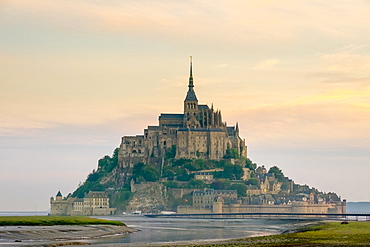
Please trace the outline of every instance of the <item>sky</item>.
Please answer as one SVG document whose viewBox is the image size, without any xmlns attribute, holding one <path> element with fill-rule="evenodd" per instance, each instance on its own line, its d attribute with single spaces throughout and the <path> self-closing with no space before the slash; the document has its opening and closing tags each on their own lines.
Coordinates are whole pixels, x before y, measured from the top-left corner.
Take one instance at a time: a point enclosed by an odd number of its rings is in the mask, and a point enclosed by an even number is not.
<svg viewBox="0 0 370 247">
<path fill-rule="evenodd" d="M 113 152 L 119 145 L 122 136 L 141 134 L 148 125 L 157 125 L 159 113 L 182 113 L 189 75 L 189 56 L 193 56 L 193 70 L 195 90 L 200 103 L 212 104 L 222 111 L 223 118 L 230 126 L 239 123 L 241 135 L 247 141 L 249 158 L 260 165 L 281 167 L 284 174 L 300 184 L 307 184 L 325 192 L 335 192 L 348 201 L 370 201 L 370 0 L 330 0 L 326 1 L 308 0 L 297 1 L 291 0 L 199 0 L 195 1 L 141 0 L 78 0 L 53 1 L 49 0 L 0 1 L 0 211 L 45 210 L 49 209 L 49 198 L 60 190 L 64 196 L 73 191 L 97 165 L 98 159 Z"/>
</svg>

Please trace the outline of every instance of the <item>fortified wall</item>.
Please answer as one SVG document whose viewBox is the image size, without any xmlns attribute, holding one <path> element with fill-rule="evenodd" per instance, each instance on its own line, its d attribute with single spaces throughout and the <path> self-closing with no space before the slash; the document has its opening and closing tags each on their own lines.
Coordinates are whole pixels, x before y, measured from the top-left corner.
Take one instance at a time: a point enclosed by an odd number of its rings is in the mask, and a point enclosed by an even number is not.
<svg viewBox="0 0 370 247">
<path fill-rule="evenodd" d="M 339 214 L 346 213 L 346 201 L 338 202 L 327 204 L 309 204 L 309 202 L 293 202 L 289 205 L 245 205 L 237 204 L 223 205 L 223 201 L 214 201 L 212 208 L 207 208 L 188 206 L 179 206 L 177 209 L 177 213 L 182 214 L 188 214 L 211 213 L 316 213 L 329 214 L 327 213 Z"/>
</svg>

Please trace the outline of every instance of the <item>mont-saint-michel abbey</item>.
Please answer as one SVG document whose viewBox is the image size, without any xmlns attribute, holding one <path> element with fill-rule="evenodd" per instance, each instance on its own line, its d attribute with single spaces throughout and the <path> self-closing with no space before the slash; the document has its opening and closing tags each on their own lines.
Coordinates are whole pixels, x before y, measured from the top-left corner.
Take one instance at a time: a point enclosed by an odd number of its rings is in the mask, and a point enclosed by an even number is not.
<svg viewBox="0 0 370 247">
<path fill-rule="evenodd" d="M 223 122 L 221 111 L 213 109 L 213 103 L 211 107 L 198 103 L 198 99 L 195 92 L 192 71 L 192 60 L 190 63 L 190 74 L 188 88 L 184 102 L 183 114 L 172 114 L 162 113 L 159 117 L 159 126 L 149 126 L 144 131 L 144 135 L 130 136 L 124 136 L 120 145 L 119 160 L 122 166 L 126 167 L 138 162 L 149 162 L 151 158 L 162 158 L 173 145 L 176 145 L 176 158 L 196 159 L 200 158 L 218 160 L 222 159 L 225 155 L 227 149 L 233 148 L 237 150 L 240 156 L 247 157 L 247 148 L 243 139 L 239 135 L 239 128 L 237 123 L 236 126 L 227 126 L 226 122 Z"/>
<path fill-rule="evenodd" d="M 114 151 L 112 156 L 106 155 L 98 161 L 98 168 L 93 170 L 74 192 L 64 198 L 59 190 L 55 198 L 50 199 L 50 215 L 108 215 L 127 212 L 159 213 L 168 211 L 186 214 L 213 213 L 292 213 L 341 214 L 346 212 L 346 202 L 333 192 L 322 192 L 312 186 L 296 184 L 291 178 L 284 175 L 282 170 L 275 165 L 268 169 L 263 165 L 258 166 L 247 157 L 246 141 L 239 136 L 239 125 L 229 126 L 223 121 L 221 111 L 204 104 L 199 104 L 194 88 L 192 59 L 190 62 L 190 74 L 187 91 L 183 105 L 183 113 L 161 113 L 158 126 L 148 126 L 141 135 L 122 137 L 120 144 Z"/>
</svg>

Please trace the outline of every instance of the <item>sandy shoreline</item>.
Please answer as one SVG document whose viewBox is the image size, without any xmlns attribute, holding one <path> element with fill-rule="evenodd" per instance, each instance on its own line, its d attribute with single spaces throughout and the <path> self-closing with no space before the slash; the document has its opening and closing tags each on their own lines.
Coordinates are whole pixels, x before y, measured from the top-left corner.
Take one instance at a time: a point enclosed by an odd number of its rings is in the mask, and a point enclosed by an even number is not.
<svg viewBox="0 0 370 247">
<path fill-rule="evenodd" d="M 125 226 L 103 225 L 88 225 L 84 226 L 70 225 L 57 225 L 55 226 L 14 226 L 0 227 L 0 246 L 43 246 L 47 247 L 62 246 L 67 246 L 90 245 L 91 240 L 106 237 L 113 237 L 139 231 Z M 190 246 L 195 245 L 229 243 L 237 239 L 225 239 L 209 240 L 201 240 L 158 243 L 124 243 L 125 246 L 145 247 L 152 246 Z M 104 246 L 114 247 L 112 246 L 123 246 L 122 244 L 116 243 L 105 243 L 103 244 L 92 244 L 97 247 Z"/>
<path fill-rule="evenodd" d="M 60 246 L 65 245 L 72 241 L 76 244 L 88 244 L 82 240 L 89 240 L 97 238 L 116 236 L 126 234 L 137 231 L 137 230 L 125 226 L 105 225 L 57 225 L 53 226 L 4 226 L 0 227 L 0 246 Z"/>
<path fill-rule="evenodd" d="M 126 226 L 104 225 L 56 225 L 54 226 L 4 226 L 0 227 L 0 246 L 43 246 L 47 247 L 60 246 L 68 246 L 89 245 L 95 239 L 107 237 L 113 237 L 139 231 Z M 179 246 L 194 246 L 212 244 L 223 244 L 240 243 L 241 238 L 235 238 L 233 239 L 213 239 L 188 241 L 166 242 L 160 242 L 150 243 L 146 242 L 138 243 L 126 243 L 122 244 L 116 243 L 105 243 L 99 244 L 95 243 L 92 245 L 98 247 L 107 246 L 111 247 L 118 246 L 146 247 L 151 246 L 164 246 L 168 247 Z M 272 234 L 257 234 L 253 236 L 246 237 L 264 236 Z"/>
</svg>

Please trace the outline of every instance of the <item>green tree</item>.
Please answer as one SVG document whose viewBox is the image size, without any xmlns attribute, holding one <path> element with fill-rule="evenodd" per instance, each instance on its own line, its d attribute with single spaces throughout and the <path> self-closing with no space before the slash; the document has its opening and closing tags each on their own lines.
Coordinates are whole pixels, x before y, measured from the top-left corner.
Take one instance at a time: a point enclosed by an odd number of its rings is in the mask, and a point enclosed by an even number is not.
<svg viewBox="0 0 370 247">
<path fill-rule="evenodd" d="M 176 145 L 172 145 L 171 149 L 167 151 L 165 155 L 165 159 L 171 159 L 175 158 L 176 154 Z"/>
<path fill-rule="evenodd" d="M 160 174 L 159 169 L 156 167 L 152 165 L 146 165 L 143 163 L 138 163 L 134 165 L 132 173 L 133 177 L 137 182 L 142 180 L 147 181 L 152 181 L 150 182 L 158 181 Z"/>
<path fill-rule="evenodd" d="M 237 149 L 233 148 L 229 148 L 229 146 L 226 151 L 226 154 L 224 155 L 224 159 L 238 159 L 240 156 Z"/>
<path fill-rule="evenodd" d="M 91 188 L 90 190 L 93 191 L 104 191 L 104 189 L 103 185 L 99 184 L 100 183 L 95 183 Z"/>
<path fill-rule="evenodd" d="M 192 160 L 188 159 L 180 158 L 182 159 L 178 159 L 174 160 L 174 162 L 172 164 L 173 167 L 183 167 L 185 164 L 192 163 Z"/>
<path fill-rule="evenodd" d="M 250 169 L 251 170 L 255 170 L 257 166 L 257 164 L 252 162 L 249 158 L 246 158 L 246 163 L 245 167 Z"/>
<path fill-rule="evenodd" d="M 239 196 L 246 196 L 246 194 L 247 186 L 243 183 L 234 183 L 236 184 L 232 184 L 229 188 L 229 190 L 237 190 Z"/>
<path fill-rule="evenodd" d="M 191 188 L 195 188 L 199 189 L 202 188 L 206 188 L 207 186 L 208 185 L 201 180 L 194 179 L 192 180 L 188 183 L 188 187 Z"/>
<path fill-rule="evenodd" d="M 164 184 L 164 185 L 169 188 L 178 188 L 179 187 L 177 182 L 173 181 L 167 181 L 162 183 Z"/>
<path fill-rule="evenodd" d="M 109 187 L 110 186 L 112 186 L 112 182 L 103 184 L 100 184 L 102 178 L 104 177 L 114 169 L 118 166 L 118 158 L 119 148 L 116 148 L 113 152 L 112 158 L 108 155 L 106 155 L 102 158 L 98 160 L 98 166 L 97 170 L 94 169 L 87 177 L 85 182 L 79 185 L 77 189 L 73 192 L 72 196 L 82 198 L 87 193 L 91 190 L 99 191 L 103 191 Z"/>
<path fill-rule="evenodd" d="M 217 181 L 212 182 L 210 186 L 210 188 L 212 188 L 216 190 L 220 190 L 224 189 L 223 183 L 219 180 L 215 180 Z"/>
<path fill-rule="evenodd" d="M 191 177 L 190 176 L 186 171 L 187 170 L 183 170 L 181 174 L 180 174 L 175 178 L 179 181 L 190 181 Z"/>
<path fill-rule="evenodd" d="M 104 175 L 109 173 L 115 168 L 118 166 L 118 158 L 119 148 L 116 148 L 113 152 L 113 156 L 111 157 L 107 155 L 102 158 L 98 160 L 98 168 L 97 172 Z"/>
<path fill-rule="evenodd" d="M 187 163 L 184 165 L 184 169 L 185 168 L 191 171 L 195 171 L 200 170 L 198 166 L 194 163 Z"/>
<path fill-rule="evenodd" d="M 240 180 L 241 178 L 244 174 L 243 168 L 239 165 L 235 164 L 236 165 L 230 164 L 228 164 L 224 169 L 223 173 L 222 174 L 223 178 L 229 178 L 231 180 Z"/>
<path fill-rule="evenodd" d="M 142 173 L 141 174 L 145 181 L 147 181 L 154 182 L 159 180 L 160 173 L 158 168 L 152 165 L 147 165 L 142 169 Z"/>
<path fill-rule="evenodd" d="M 254 177 L 255 178 L 251 178 L 244 183 L 247 185 L 258 185 L 258 179 Z"/>
<path fill-rule="evenodd" d="M 284 175 L 281 169 L 276 166 L 274 166 L 270 168 L 268 172 L 268 173 L 272 173 L 276 175 L 274 176 L 280 181 L 282 181 L 284 179 Z"/>
<path fill-rule="evenodd" d="M 142 176 L 142 172 L 144 167 L 145 167 L 145 164 L 141 162 L 136 164 L 135 164 L 132 171 L 133 178 L 135 178 L 135 179 L 141 176 Z"/>
<path fill-rule="evenodd" d="M 174 171 L 166 168 L 165 168 L 163 173 L 163 177 L 165 177 L 170 178 L 171 176 L 171 178 L 175 176 L 175 173 L 173 172 Z"/>
</svg>

